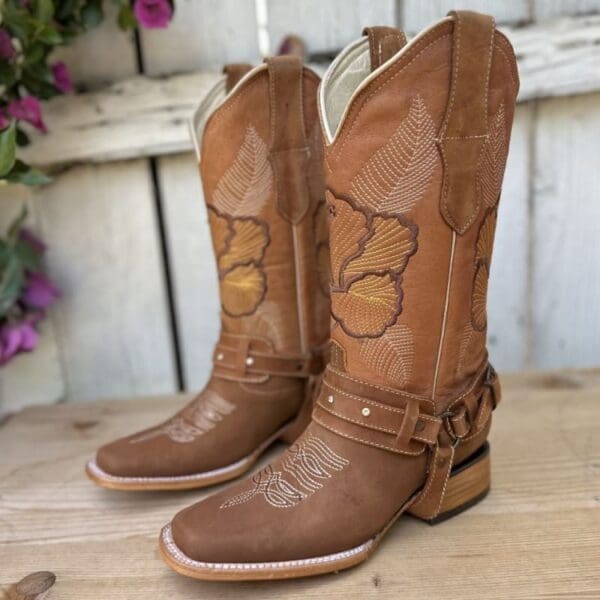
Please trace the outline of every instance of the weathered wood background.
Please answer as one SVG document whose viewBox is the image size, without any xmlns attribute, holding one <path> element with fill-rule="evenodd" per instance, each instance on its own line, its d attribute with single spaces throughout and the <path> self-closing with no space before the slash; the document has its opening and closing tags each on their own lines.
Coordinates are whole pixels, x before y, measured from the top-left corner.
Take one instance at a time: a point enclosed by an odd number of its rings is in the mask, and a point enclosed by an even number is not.
<svg viewBox="0 0 600 600">
<path fill-rule="evenodd" d="M 258 61 L 261 54 L 276 51 L 284 34 L 300 33 L 312 55 L 332 55 L 357 36 L 365 24 L 397 24 L 414 33 L 456 6 L 452 0 L 358 0 L 177 0 L 175 17 L 168 30 L 140 32 L 139 40 L 119 32 L 110 14 L 103 25 L 62 53 L 84 93 L 51 102 L 44 110 L 51 132 L 28 149 L 28 159 L 53 171 L 55 182 L 37 191 L 11 186 L 0 189 L 0 227 L 4 227 L 25 203 L 30 207 L 31 223 L 49 244 L 47 267 L 64 293 L 44 325 L 41 346 L 31 355 L 21 356 L 0 371 L 0 413 L 30 404 L 199 389 L 208 375 L 211 347 L 218 331 L 216 279 L 200 185 L 185 121 L 225 61 Z M 521 90 L 502 199 L 490 291 L 490 352 L 497 369 L 506 370 L 597 365 L 600 361 L 600 168 L 600 0 L 469 0 L 459 5 L 492 13 L 514 41 L 521 69 Z"/>
</svg>

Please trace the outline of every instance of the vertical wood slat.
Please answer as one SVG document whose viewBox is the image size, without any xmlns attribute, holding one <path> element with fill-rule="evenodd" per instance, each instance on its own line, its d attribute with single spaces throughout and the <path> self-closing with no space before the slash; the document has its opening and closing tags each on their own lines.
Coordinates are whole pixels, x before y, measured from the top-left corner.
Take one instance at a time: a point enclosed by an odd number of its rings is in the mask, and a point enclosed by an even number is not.
<svg viewBox="0 0 600 600">
<path fill-rule="evenodd" d="M 368 25 L 396 25 L 396 0 L 362 0 L 350 2 L 346 0 L 304 0 L 300 2 L 289 0 L 267 0 L 269 34 L 272 53 L 276 53 L 281 42 L 287 34 L 298 34 L 306 42 L 308 53 L 329 52 L 340 49 L 360 36 L 363 28 Z"/>
<path fill-rule="evenodd" d="M 63 399 L 65 388 L 57 341 L 52 321 L 49 317 L 39 327 L 39 342 L 34 352 L 18 355 L 5 365 L 0 367 L 0 414 L 15 411 L 27 405 L 53 403 Z M 0 190 L 0 230 L 3 234 L 19 213 L 23 205 L 27 207 L 29 212 L 27 226 L 37 231 L 32 191 L 24 186 L 3 186 Z"/>
<path fill-rule="evenodd" d="M 533 358 L 535 367 L 545 368 L 598 365 L 600 354 L 600 206 L 598 195 L 600 188 L 600 171 L 598 167 L 598 141 L 600 137 L 600 93 L 582 96 L 547 100 L 539 104 L 535 137 L 534 213 L 533 286 L 533 313 L 534 319 Z"/>
<path fill-rule="evenodd" d="M 498 213 L 498 220 L 490 278 L 488 298 L 488 345 L 491 361 L 498 370 L 507 371 L 522 369 L 525 365 L 529 332 L 527 331 L 528 269 L 529 209 L 530 143 L 532 122 L 530 105 L 522 105 L 517 107 L 511 138 L 509 154 Z"/>
<path fill-rule="evenodd" d="M 178 328 L 181 362 L 186 390 L 195 390 L 202 387 L 210 371 L 213 345 L 219 332 L 219 313 L 218 282 L 197 165 L 192 153 L 179 156 L 158 158 L 157 169 L 173 290 L 174 308 Z M 197 69 L 212 69 L 220 71 L 224 63 L 238 61 L 259 62 L 259 56 L 255 6 L 254 0 L 181 0 L 176 3 L 174 18 L 167 29 L 160 31 L 141 31 L 141 43 L 145 73 L 155 75 Z"/>
<path fill-rule="evenodd" d="M 68 399 L 86 400 L 104 396 L 171 392 L 177 389 L 163 271 L 159 249 L 155 209 L 147 161 L 135 161 L 75 167 L 63 173 L 51 184 L 40 190 L 36 208 L 43 234 L 49 245 L 48 258 L 49 270 L 64 294 L 51 313 L 64 362 Z"/>
<path fill-rule="evenodd" d="M 497 23 L 514 23 L 528 21 L 531 17 L 529 0 L 512 0 L 508 2 L 502 2 L 498 0 L 463 0 L 459 5 L 453 0 L 429 0 L 425 2 L 418 0 L 400 0 L 400 24 L 406 31 L 415 33 L 441 19 L 451 10 L 459 8 L 463 10 L 472 10 L 494 15 Z"/>
<path fill-rule="evenodd" d="M 225 62 L 257 62 L 259 58 L 254 0 L 177 0 L 173 20 L 165 30 L 141 30 L 140 35 L 145 72 L 149 75 L 158 75 L 177 72 L 204 69 L 220 70 Z"/>
<path fill-rule="evenodd" d="M 218 279 L 207 217 L 195 154 L 188 153 L 158 159 L 157 164 L 160 175 L 160 185 L 171 270 L 175 299 L 175 308 L 178 325 L 185 389 L 198 390 L 204 385 L 210 372 L 213 346 L 220 332 Z"/>
</svg>

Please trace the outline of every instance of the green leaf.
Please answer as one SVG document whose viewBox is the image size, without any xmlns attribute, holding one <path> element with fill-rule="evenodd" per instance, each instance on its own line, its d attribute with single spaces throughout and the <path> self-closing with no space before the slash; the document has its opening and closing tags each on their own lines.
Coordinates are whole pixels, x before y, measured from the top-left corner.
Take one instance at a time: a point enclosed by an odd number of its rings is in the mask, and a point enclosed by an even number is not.
<svg viewBox="0 0 600 600">
<path fill-rule="evenodd" d="M 50 25 L 45 25 L 37 34 L 37 40 L 49 45 L 58 45 L 62 43 L 63 39 L 59 32 Z"/>
<path fill-rule="evenodd" d="M 36 0 L 35 12 L 36 18 L 45 23 L 49 23 L 52 19 L 54 15 L 54 5 L 52 0 Z"/>
<path fill-rule="evenodd" d="M 26 205 L 23 205 L 20 212 L 18 216 L 11 224 L 7 232 L 6 237 L 8 243 L 10 248 L 13 248 L 18 238 L 18 232 L 22 227 L 26 219 L 28 214 L 28 210 Z"/>
<path fill-rule="evenodd" d="M 25 269 L 31 271 L 39 271 L 41 268 L 40 256 L 38 254 L 28 243 L 21 239 L 16 242 L 15 251 L 17 256 Z"/>
<path fill-rule="evenodd" d="M 11 254 L 0 275 L 0 318 L 5 316 L 13 306 L 20 295 L 24 282 L 24 271 L 23 266 L 16 254 Z"/>
<path fill-rule="evenodd" d="M 120 7 L 117 21 L 120 28 L 125 31 L 132 29 L 136 27 L 138 23 L 132 8 L 130 4 L 125 4 Z"/>
<path fill-rule="evenodd" d="M 82 21 L 85 28 L 90 29 L 96 27 L 100 23 L 101 23 L 104 17 L 101 0 L 88 0 L 81 12 Z"/>
<path fill-rule="evenodd" d="M 12 183 L 19 183 L 30 186 L 35 186 L 47 184 L 51 182 L 52 178 L 48 176 L 41 171 L 30 167 L 21 161 L 17 160 L 14 168 L 6 176 L 6 180 Z"/>
<path fill-rule="evenodd" d="M 13 122 L 9 127 L 0 132 L 0 177 L 4 177 L 13 167 L 15 165 L 16 155 L 16 130 L 15 125 Z"/>
<path fill-rule="evenodd" d="M 39 43 L 34 43 L 26 49 L 24 57 L 24 65 L 31 65 L 39 62 L 44 59 L 45 52 L 45 48 L 43 44 Z"/>
</svg>

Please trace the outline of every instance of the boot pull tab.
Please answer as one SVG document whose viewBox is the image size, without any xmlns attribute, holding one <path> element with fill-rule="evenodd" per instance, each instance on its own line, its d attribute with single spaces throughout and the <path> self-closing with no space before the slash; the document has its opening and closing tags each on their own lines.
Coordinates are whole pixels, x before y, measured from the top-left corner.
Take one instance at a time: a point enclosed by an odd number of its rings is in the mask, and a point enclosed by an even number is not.
<svg viewBox="0 0 600 600">
<path fill-rule="evenodd" d="M 226 93 L 229 93 L 238 82 L 252 69 L 252 65 L 245 63 L 233 63 L 223 66 L 223 72 L 226 76 Z"/>
<path fill-rule="evenodd" d="M 371 71 L 374 71 L 402 49 L 406 45 L 407 41 L 406 36 L 402 30 L 396 28 L 384 26 L 375 26 L 371 27 L 365 27 L 362 34 L 368 36 L 370 53 Z"/>
<path fill-rule="evenodd" d="M 287 221 L 295 224 L 301 221 L 307 212 L 309 205 L 309 190 L 306 176 L 310 153 L 306 139 L 303 106 L 303 66 L 300 58 L 290 55 L 284 55 L 265 59 L 269 74 L 271 134 L 269 158 L 273 171 L 276 184 L 278 210 Z"/>
<path fill-rule="evenodd" d="M 447 224 L 459 234 L 465 233 L 479 214 L 481 189 L 478 170 L 481 154 L 488 136 L 488 114 L 489 82 L 492 58 L 495 24 L 491 16 L 469 11 L 453 11 L 448 13 L 454 21 L 452 48 L 450 92 L 444 119 L 438 137 L 438 145 L 442 158 L 444 172 L 440 210 Z"/>
</svg>

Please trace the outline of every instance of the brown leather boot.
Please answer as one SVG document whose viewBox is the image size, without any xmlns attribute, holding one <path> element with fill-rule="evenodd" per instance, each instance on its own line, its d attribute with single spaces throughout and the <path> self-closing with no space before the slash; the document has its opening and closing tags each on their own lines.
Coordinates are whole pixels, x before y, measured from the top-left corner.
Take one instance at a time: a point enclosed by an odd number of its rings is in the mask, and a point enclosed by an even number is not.
<svg viewBox="0 0 600 600">
<path fill-rule="evenodd" d="M 237 64 L 225 69 L 226 75 L 210 92 L 194 117 L 193 136 L 201 155 L 200 166 L 220 283 L 222 329 L 213 357 L 214 368 L 208 385 L 190 404 L 166 422 L 103 446 L 87 467 L 87 474 L 102 487 L 131 490 L 179 489 L 202 487 L 234 478 L 247 471 L 263 451 L 277 439 L 292 442 L 309 423 L 313 379 L 325 367 L 322 352 L 327 343 L 329 316 L 326 212 L 322 168 L 322 146 L 317 107 L 318 77 L 294 57 L 278 57 L 255 69 Z"/>
<path fill-rule="evenodd" d="M 499 196 L 518 86 L 515 58 L 509 41 L 495 29 L 492 17 L 459 11 L 408 43 L 400 32 L 383 28 L 368 29 L 368 36 L 348 46 L 332 64 L 320 87 L 320 112 L 327 142 L 325 156 L 331 251 L 332 343 L 330 360 L 308 429 L 277 461 L 254 475 L 179 513 L 162 531 L 161 551 L 168 564 L 182 574 L 203 579 L 260 579 L 296 577 L 341 570 L 369 558 L 389 528 L 405 511 L 431 523 L 449 517 L 480 500 L 490 489 L 490 461 L 487 440 L 492 412 L 500 398 L 499 384 L 486 353 L 486 292 Z"/>
</svg>

